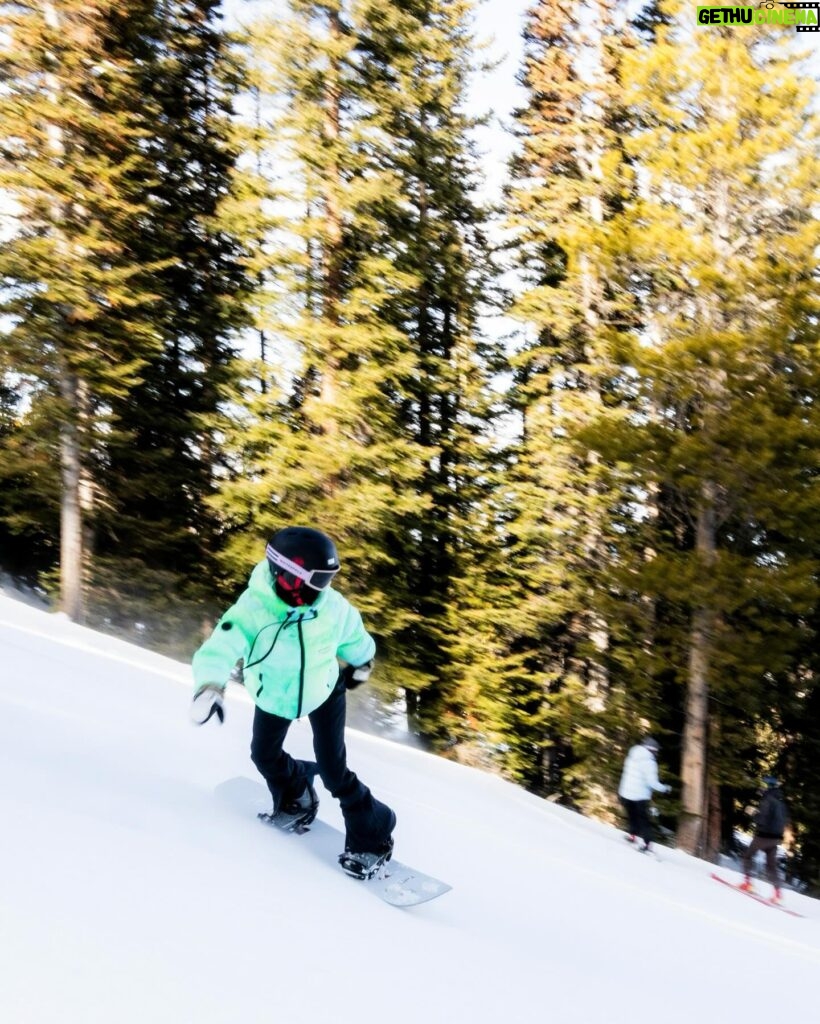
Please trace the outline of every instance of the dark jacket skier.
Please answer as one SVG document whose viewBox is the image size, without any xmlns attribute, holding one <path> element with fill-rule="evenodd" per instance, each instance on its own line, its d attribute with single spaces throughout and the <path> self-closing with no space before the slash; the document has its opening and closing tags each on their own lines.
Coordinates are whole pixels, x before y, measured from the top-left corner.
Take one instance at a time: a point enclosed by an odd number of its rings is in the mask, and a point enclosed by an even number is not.
<svg viewBox="0 0 820 1024">
<path fill-rule="evenodd" d="M 765 788 L 755 816 L 754 827 L 755 834 L 743 857 L 744 872 L 745 878 L 740 888 L 746 891 L 754 891 L 751 878 L 752 862 L 758 851 L 764 852 L 766 858 L 767 876 L 773 887 L 773 900 L 781 899 L 777 862 L 777 850 L 783 838 L 784 832 L 789 819 L 789 813 L 778 780 L 772 776 L 766 776 L 763 780 Z"/>
<path fill-rule="evenodd" d="M 250 758 L 266 781 L 274 803 L 271 813 L 259 816 L 286 830 L 299 830 L 315 819 L 319 801 L 312 782 L 318 772 L 326 789 L 339 800 L 346 826 L 345 852 L 339 858 L 344 870 L 361 878 L 370 874 L 391 854 L 396 816 L 388 806 L 380 802 L 347 766 L 344 738 L 346 691 L 367 680 L 373 664 L 375 644 L 363 625 L 360 613 L 330 584 L 341 567 L 333 540 L 316 529 L 289 526 L 277 532 L 266 547 L 266 558 L 255 566 L 247 588 L 221 618 L 214 631 L 194 655 L 192 666 L 196 683 L 191 718 L 199 726 L 215 716 L 220 723 L 224 720 L 223 692 L 230 677 L 243 682 L 255 704 Z M 312 728 L 315 763 L 293 759 L 282 747 L 291 722 L 307 713 Z"/>
</svg>

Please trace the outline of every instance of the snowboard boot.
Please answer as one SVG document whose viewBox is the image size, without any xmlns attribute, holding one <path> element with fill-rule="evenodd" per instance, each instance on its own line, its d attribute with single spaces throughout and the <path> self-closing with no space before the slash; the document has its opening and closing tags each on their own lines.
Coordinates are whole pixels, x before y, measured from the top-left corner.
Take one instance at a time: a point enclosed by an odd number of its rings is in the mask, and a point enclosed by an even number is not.
<svg viewBox="0 0 820 1024">
<path fill-rule="evenodd" d="M 744 880 L 738 887 L 741 891 L 749 893 L 754 893 L 754 887 L 751 879 L 748 875 L 744 877 Z"/>
<path fill-rule="evenodd" d="M 283 801 L 269 813 L 259 813 L 258 818 L 266 823 L 271 824 L 285 831 L 300 833 L 307 831 L 310 825 L 315 819 L 318 811 L 319 801 L 312 783 L 308 779 L 303 793 L 298 797 Z"/>
<path fill-rule="evenodd" d="M 375 801 L 378 809 L 370 827 L 375 829 L 377 820 L 381 818 L 376 835 L 382 835 L 384 839 L 376 841 L 358 836 L 348 827 L 345 839 L 345 852 L 339 854 L 339 863 L 343 871 L 354 879 L 372 879 L 378 874 L 393 854 L 393 830 L 396 825 L 396 814 L 386 805 Z"/>
<path fill-rule="evenodd" d="M 338 860 L 343 871 L 352 877 L 362 880 L 372 879 L 391 858 L 394 842 L 391 836 L 377 850 L 366 852 L 358 852 L 351 850 L 347 844 L 344 853 L 340 854 Z"/>
</svg>

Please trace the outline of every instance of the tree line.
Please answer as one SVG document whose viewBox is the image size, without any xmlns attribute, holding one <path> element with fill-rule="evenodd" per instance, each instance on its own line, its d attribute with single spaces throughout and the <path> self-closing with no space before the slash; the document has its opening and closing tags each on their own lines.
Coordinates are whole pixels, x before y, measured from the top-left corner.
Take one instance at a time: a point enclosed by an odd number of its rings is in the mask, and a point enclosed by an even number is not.
<svg viewBox="0 0 820 1024">
<path fill-rule="evenodd" d="M 698 27 L 680 1 L 535 0 L 525 19 L 521 106 L 511 120 L 516 144 L 502 199 L 489 206 L 468 89 L 483 68 L 472 0 L 298 0 L 229 32 L 215 0 L 47 0 L 34 6 L 0 2 L 0 211 L 0 568 L 55 595 L 68 615 L 187 657 L 218 609 L 239 590 L 270 532 L 289 521 L 315 524 L 335 537 L 342 553 L 345 585 L 378 639 L 383 699 L 403 702 L 412 727 L 434 751 L 503 772 L 532 791 L 614 821 L 618 772 L 629 744 L 651 730 L 678 785 L 660 810 L 683 848 L 708 857 L 729 845 L 762 773 L 782 775 L 793 810 L 801 878 L 820 886 L 820 789 L 817 669 L 818 595 L 818 137 L 816 84 L 790 30 L 767 25 Z"/>
</svg>

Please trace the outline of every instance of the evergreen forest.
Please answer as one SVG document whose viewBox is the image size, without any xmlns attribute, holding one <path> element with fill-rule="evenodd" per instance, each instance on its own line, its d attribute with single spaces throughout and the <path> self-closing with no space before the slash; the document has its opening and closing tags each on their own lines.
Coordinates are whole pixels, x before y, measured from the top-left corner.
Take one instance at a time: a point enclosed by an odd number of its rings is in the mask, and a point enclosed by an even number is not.
<svg viewBox="0 0 820 1024">
<path fill-rule="evenodd" d="M 681 848 L 708 859 L 731 849 L 765 774 L 780 777 L 791 811 L 790 874 L 820 894 L 820 98 L 816 36 L 773 24 L 696 25 L 695 7 L 680 0 L 532 0 L 523 20 L 517 107 L 503 122 L 512 153 L 498 195 L 488 199 L 486 129 L 493 112 L 474 113 L 472 83 L 492 71 L 476 26 L 476 0 L 285 0 L 272 4 L 210 0 L 0 0 L 0 571 L 4 588 L 35 593 L 74 620 L 187 660 L 243 586 L 272 532 L 291 523 L 316 526 L 334 537 L 344 566 L 336 584 L 360 609 L 379 646 L 373 684 L 385 706 L 400 707 L 425 748 L 512 779 L 531 792 L 607 821 L 621 820 L 616 788 L 626 751 L 648 733 L 659 741 L 661 774 L 673 792 L 657 799 L 661 828 Z"/>
</svg>

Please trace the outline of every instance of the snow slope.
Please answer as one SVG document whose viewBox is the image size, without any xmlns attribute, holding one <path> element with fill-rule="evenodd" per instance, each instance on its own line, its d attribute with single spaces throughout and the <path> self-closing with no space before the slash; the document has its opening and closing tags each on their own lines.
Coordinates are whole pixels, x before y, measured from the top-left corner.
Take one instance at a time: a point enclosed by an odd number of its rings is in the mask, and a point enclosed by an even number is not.
<svg viewBox="0 0 820 1024">
<path fill-rule="evenodd" d="M 226 799 L 236 777 L 256 778 L 248 757 L 252 706 L 237 687 L 228 698 L 226 724 L 196 728 L 187 722 L 190 686 L 186 667 L 0 596 L 0 1020 L 5 1024 L 379 1024 L 562 1020 L 606 1024 L 657 1019 L 667 1024 L 755 1019 L 813 1019 L 820 948 L 820 904 L 789 892 L 786 900 L 807 919 L 791 918 L 711 882 L 710 865 L 669 850 L 660 864 L 633 851 L 616 831 L 533 797 L 495 778 L 362 733 L 348 732 L 350 764 L 398 812 L 397 856 L 454 884 L 453 891 L 425 906 L 403 911 L 383 904 L 305 845 L 312 839 L 276 834 Z M 290 750 L 310 757 L 309 726 L 297 722 L 290 732 Z M 341 825 L 337 805 L 320 790 L 322 819 Z"/>
</svg>

